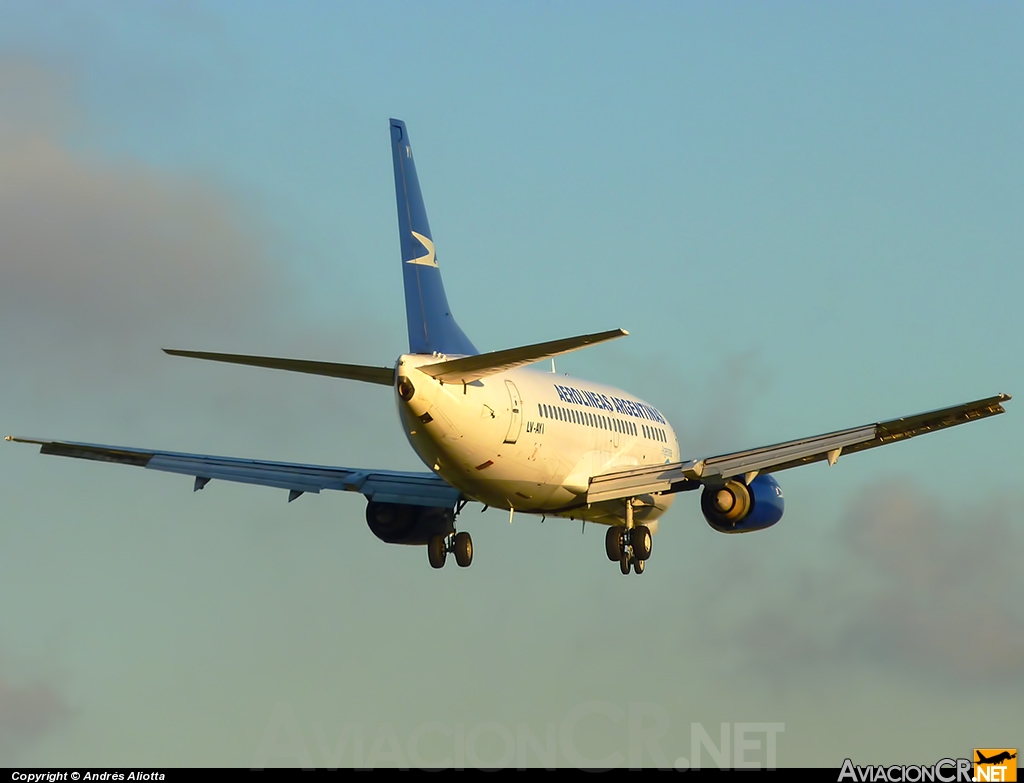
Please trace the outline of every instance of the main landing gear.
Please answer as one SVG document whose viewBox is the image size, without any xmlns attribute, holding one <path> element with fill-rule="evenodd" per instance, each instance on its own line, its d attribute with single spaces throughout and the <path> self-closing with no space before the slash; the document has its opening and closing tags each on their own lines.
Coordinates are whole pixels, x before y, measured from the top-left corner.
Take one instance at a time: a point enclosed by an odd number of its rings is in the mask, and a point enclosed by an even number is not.
<svg viewBox="0 0 1024 783">
<path fill-rule="evenodd" d="M 642 574 L 652 549 L 652 535 L 650 529 L 643 525 L 633 525 L 633 503 L 631 499 L 626 501 L 626 525 L 611 526 L 606 533 L 606 553 L 610 561 L 619 563 L 621 574 L 626 575 L 632 569 L 635 574 Z"/>
<path fill-rule="evenodd" d="M 471 537 L 468 532 L 453 533 L 431 537 L 427 545 L 427 551 L 430 565 L 437 570 L 443 567 L 448 553 L 453 553 L 457 564 L 461 567 L 467 567 L 471 564 L 473 557 L 473 546 Z"/>
</svg>

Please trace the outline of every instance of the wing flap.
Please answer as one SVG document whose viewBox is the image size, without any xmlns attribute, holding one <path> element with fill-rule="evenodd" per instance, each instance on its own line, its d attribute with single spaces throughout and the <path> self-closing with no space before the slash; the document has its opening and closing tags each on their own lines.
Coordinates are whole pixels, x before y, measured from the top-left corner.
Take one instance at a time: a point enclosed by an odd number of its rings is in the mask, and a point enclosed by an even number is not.
<svg viewBox="0 0 1024 783">
<path fill-rule="evenodd" d="M 394 384 L 394 368 L 378 367 L 306 360 L 232 354 L 163 349 L 169 355 L 274 369 L 347 379 L 389 386 Z"/>
<path fill-rule="evenodd" d="M 592 478 L 587 495 L 587 502 L 592 503 L 651 493 L 671 493 L 696 488 L 702 484 L 720 482 L 734 477 L 760 473 L 771 473 L 820 461 L 827 461 L 832 465 L 842 454 L 850 454 L 1006 412 L 1001 404 L 1011 399 L 1010 395 L 1000 394 L 995 396 L 951 407 L 812 437 L 795 440 L 760 448 L 730 453 L 679 463 L 631 469 Z"/>
<path fill-rule="evenodd" d="M 533 363 L 613 339 L 628 335 L 622 328 L 605 332 L 580 336 L 453 359 L 426 365 L 421 365 L 418 369 L 444 383 L 469 383 L 484 377 Z"/>
<path fill-rule="evenodd" d="M 454 506 L 461 493 L 435 474 L 311 465 L 140 449 L 105 445 L 43 440 L 7 436 L 7 440 L 40 445 L 40 453 L 128 465 L 196 477 L 195 489 L 204 488 L 211 479 L 266 486 L 295 492 L 316 494 L 323 490 L 353 491 L 361 493 L 370 500 L 428 506 Z"/>
</svg>

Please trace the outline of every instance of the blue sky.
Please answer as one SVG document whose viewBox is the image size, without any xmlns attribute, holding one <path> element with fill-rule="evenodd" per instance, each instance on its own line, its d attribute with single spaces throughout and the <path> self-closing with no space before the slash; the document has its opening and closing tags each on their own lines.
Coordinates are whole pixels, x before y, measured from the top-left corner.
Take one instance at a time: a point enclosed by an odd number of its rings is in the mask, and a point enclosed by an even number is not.
<svg viewBox="0 0 1024 783">
<path fill-rule="evenodd" d="M 822 432 L 1024 388 L 1021 347 L 1024 90 L 1024 13 L 1018 4 L 430 3 L 0 4 L 0 423 L 15 434 L 343 465 L 418 468 L 386 394 L 351 383 L 170 360 L 159 347 L 227 350 L 378 364 L 390 362 L 406 347 L 387 118 L 407 121 L 450 301 L 461 325 L 483 351 L 623 326 L 631 337 L 559 360 L 559 370 L 626 387 L 668 413 L 692 455 Z M 604 558 L 600 531 L 467 511 L 477 551 L 473 569 L 432 573 L 421 550 L 381 545 L 365 527 L 360 497 L 321 495 L 286 504 L 280 492 L 220 484 L 193 495 L 186 479 L 40 456 L 25 446 L 0 448 L 0 761 L 14 764 L 287 764 L 357 763 L 344 731 L 362 731 L 364 764 L 414 763 L 409 739 L 433 725 L 413 751 L 439 764 L 474 732 L 476 757 L 493 764 L 521 725 L 537 736 L 582 714 L 572 739 L 582 759 L 630 758 L 631 714 L 665 727 L 658 744 L 669 763 L 691 755 L 691 724 L 779 723 L 778 764 L 920 763 L 1017 742 L 1024 650 L 1021 571 L 1021 419 L 1013 401 L 1004 417 L 780 476 L 789 504 L 777 528 L 749 536 L 718 536 L 702 521 L 695 497 L 681 497 L 662 524 L 645 578 L 624 580 Z M 575 763 L 558 734 L 557 763 Z"/>
</svg>

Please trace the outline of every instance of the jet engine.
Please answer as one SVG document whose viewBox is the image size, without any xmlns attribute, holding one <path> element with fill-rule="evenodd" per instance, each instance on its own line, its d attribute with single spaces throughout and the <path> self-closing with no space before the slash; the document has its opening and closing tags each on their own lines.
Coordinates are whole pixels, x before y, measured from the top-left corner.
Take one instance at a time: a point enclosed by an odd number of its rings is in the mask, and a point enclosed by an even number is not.
<svg viewBox="0 0 1024 783">
<path fill-rule="evenodd" d="M 771 475 L 758 475 L 747 485 L 737 478 L 728 480 L 724 485 L 705 486 L 701 496 L 701 509 L 709 525 L 719 533 L 743 533 L 765 529 L 777 523 L 784 514 L 784 502 L 781 488 Z"/>
<path fill-rule="evenodd" d="M 454 529 L 454 510 L 450 508 L 388 503 L 369 501 L 366 510 L 366 519 L 371 532 L 379 539 L 389 544 L 426 545 L 433 536 L 450 534 Z"/>
</svg>

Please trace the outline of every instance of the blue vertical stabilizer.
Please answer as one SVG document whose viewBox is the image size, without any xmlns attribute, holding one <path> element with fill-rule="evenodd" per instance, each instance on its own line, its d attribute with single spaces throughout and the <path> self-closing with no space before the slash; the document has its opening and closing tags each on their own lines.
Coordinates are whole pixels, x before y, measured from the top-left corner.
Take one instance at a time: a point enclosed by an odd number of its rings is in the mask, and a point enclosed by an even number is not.
<svg viewBox="0 0 1024 783">
<path fill-rule="evenodd" d="M 456 322 L 450 311 L 438 265 L 435 249 L 419 184 L 406 126 L 403 121 L 391 119 L 390 125 L 396 192 L 410 349 L 411 353 L 458 355 L 475 355 L 479 353 Z"/>
</svg>

